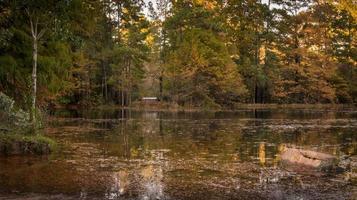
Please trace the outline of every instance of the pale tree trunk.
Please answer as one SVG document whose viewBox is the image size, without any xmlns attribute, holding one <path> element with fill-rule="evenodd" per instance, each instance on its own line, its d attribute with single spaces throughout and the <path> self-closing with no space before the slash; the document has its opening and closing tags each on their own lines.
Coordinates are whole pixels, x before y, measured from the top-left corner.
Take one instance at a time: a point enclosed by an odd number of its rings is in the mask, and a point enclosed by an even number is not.
<svg viewBox="0 0 357 200">
<path fill-rule="evenodd" d="M 32 87 L 31 102 L 31 110 L 30 117 L 34 130 L 36 129 L 36 121 L 37 123 L 36 115 L 37 111 L 36 110 L 37 90 L 37 67 L 38 47 L 38 43 L 40 39 L 44 34 L 45 33 L 45 29 L 43 28 L 39 33 L 38 30 L 39 21 L 38 17 L 33 17 L 27 9 L 27 13 L 29 17 L 30 26 L 32 38 L 33 47 L 32 50 L 32 78 Z"/>
<path fill-rule="evenodd" d="M 35 126 L 36 122 L 36 105 L 37 87 L 37 58 L 38 48 L 37 50 L 38 42 L 37 37 L 33 37 L 33 53 L 32 68 L 33 66 L 32 75 L 32 99 L 31 112 L 31 116 L 32 122 Z"/>
</svg>

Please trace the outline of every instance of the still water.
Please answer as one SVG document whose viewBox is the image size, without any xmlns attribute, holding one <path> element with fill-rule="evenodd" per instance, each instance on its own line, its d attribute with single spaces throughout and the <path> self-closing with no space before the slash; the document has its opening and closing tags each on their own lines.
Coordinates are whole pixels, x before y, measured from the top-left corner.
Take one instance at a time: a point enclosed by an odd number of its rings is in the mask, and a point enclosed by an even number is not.
<svg viewBox="0 0 357 200">
<path fill-rule="evenodd" d="M 324 172 L 317 170 L 306 169 L 302 166 L 292 169 L 282 165 L 280 154 L 283 146 L 291 146 L 295 148 L 311 150 L 336 156 L 339 160 L 347 157 L 354 158 L 357 154 L 357 111 L 349 110 L 315 110 L 307 109 L 283 110 L 279 109 L 244 110 L 232 112 L 160 112 L 117 110 L 106 111 L 84 110 L 63 110 L 54 112 L 50 118 L 47 126 L 44 130 L 45 134 L 58 142 L 58 150 L 50 156 L 36 157 L 0 157 L 0 199 L 175 199 L 353 199 L 357 197 L 356 168 L 338 172 Z"/>
</svg>

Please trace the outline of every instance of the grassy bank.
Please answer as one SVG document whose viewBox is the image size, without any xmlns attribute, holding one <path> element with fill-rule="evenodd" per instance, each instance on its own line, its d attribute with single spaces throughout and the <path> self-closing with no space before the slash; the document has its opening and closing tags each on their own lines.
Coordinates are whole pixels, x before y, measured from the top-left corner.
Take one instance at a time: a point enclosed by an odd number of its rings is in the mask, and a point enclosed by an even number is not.
<svg viewBox="0 0 357 200">
<path fill-rule="evenodd" d="M 40 135 L 27 135 L 8 133 L 0 133 L 0 154 L 7 155 L 24 155 L 28 154 L 41 155 L 48 154 L 52 152 L 56 149 L 56 143 L 51 139 L 47 137 Z"/>
</svg>

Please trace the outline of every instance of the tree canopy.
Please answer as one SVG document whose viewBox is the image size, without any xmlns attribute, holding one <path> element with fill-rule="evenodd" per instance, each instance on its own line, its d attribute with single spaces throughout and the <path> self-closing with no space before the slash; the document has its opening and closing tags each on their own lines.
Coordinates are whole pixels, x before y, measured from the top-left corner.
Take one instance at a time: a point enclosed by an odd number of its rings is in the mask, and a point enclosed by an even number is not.
<svg viewBox="0 0 357 200">
<path fill-rule="evenodd" d="M 17 1 L 5 0 L 0 2 L 0 90 L 12 97 L 26 109 L 30 107 L 33 67 L 33 30 L 40 37 L 36 38 L 37 52 L 37 106 L 46 106 L 50 104 L 75 105 L 116 104 L 127 107 L 144 95 L 158 96 L 160 100 L 179 104 L 206 107 L 233 107 L 238 103 L 357 103 L 357 93 L 356 6 L 353 1 L 281 0 L 258 1 L 244 0 L 158 0 L 146 4 L 143 0 L 113 0 Z"/>
</svg>

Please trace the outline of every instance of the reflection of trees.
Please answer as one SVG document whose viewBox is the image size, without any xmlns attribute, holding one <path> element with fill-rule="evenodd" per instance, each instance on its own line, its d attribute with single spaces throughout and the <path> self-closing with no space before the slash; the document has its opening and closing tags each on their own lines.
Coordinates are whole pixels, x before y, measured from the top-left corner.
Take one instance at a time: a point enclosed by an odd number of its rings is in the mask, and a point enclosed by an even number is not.
<svg viewBox="0 0 357 200">
<path fill-rule="evenodd" d="M 130 159 L 131 154 L 130 153 L 129 136 L 127 131 L 123 131 L 127 129 L 127 120 L 123 120 L 122 123 L 123 123 L 121 127 L 121 134 L 123 138 L 124 153 L 124 157 L 128 159 Z"/>
<path fill-rule="evenodd" d="M 161 199 L 164 195 L 164 191 L 163 176 L 164 178 L 163 170 L 162 166 L 160 164 L 158 165 L 149 165 L 145 167 L 141 170 L 141 174 L 142 178 L 141 186 L 143 189 L 141 195 L 140 193 L 141 199 Z"/>
<path fill-rule="evenodd" d="M 256 155 L 261 163 L 261 159 L 260 157 L 262 149 L 261 143 L 264 142 L 265 158 L 265 164 L 269 164 L 269 160 L 273 160 L 278 153 L 278 146 L 281 144 L 293 144 L 301 147 L 312 148 L 319 151 L 336 155 L 346 154 L 351 155 L 356 152 L 356 145 L 357 137 L 354 126 L 349 127 L 349 122 L 345 120 L 334 120 L 330 113 L 328 113 L 331 120 L 312 119 L 304 120 L 269 119 L 265 120 L 249 120 L 241 132 L 241 142 L 237 148 L 237 152 L 242 160 L 250 160 L 252 155 Z M 318 116 L 322 115 L 324 113 L 319 113 Z"/>
<path fill-rule="evenodd" d="M 313 147 L 320 151 L 337 155 L 341 151 L 345 154 L 351 154 L 356 152 L 356 137 L 353 127 L 350 129 L 335 129 L 329 126 L 340 123 L 333 120 L 306 119 L 308 120 L 292 119 L 284 119 L 284 116 L 295 117 L 302 113 L 294 112 L 287 115 L 282 112 L 266 112 L 258 116 L 268 119 L 206 119 L 211 116 L 198 120 L 193 120 L 194 118 L 203 116 L 198 114 L 185 114 L 181 113 L 171 114 L 166 113 L 152 114 L 150 113 L 138 119 L 120 123 L 114 133 L 119 130 L 120 134 L 111 134 L 107 141 L 109 147 L 109 151 L 116 155 L 121 155 L 127 158 L 132 158 L 134 152 L 134 157 L 142 158 L 150 149 L 171 149 L 176 155 L 170 154 L 170 156 L 183 157 L 204 156 L 206 159 L 214 154 L 219 159 L 239 159 L 245 161 L 256 160 L 267 166 L 275 163 L 274 159 L 278 153 L 278 146 L 281 144 L 294 144 L 298 146 L 306 146 Z M 316 117 L 320 117 L 324 113 L 318 113 Z M 218 114 L 213 116 L 219 118 L 222 114 Z M 308 116 L 301 115 L 300 118 L 308 118 Z M 263 151 L 265 159 L 262 159 Z M 319 125 L 316 127 L 312 125 Z"/>
<path fill-rule="evenodd" d="M 351 149 L 355 149 L 357 139 L 357 135 L 353 134 L 353 130 L 347 130 L 331 128 L 321 130 L 317 129 L 307 130 L 301 130 L 298 138 L 294 141 L 292 143 L 299 146 L 312 147 L 316 150 L 336 155 L 340 154 L 340 152 L 344 154 L 351 155 Z"/>
<path fill-rule="evenodd" d="M 124 195 L 125 191 L 126 193 L 129 188 L 128 187 L 130 183 L 129 179 L 129 175 L 127 171 L 125 170 L 121 171 L 112 173 L 112 183 L 105 194 L 105 198 L 108 199 L 119 199 L 120 196 Z"/>
<path fill-rule="evenodd" d="M 265 148 L 265 143 L 263 142 L 262 141 L 259 145 L 259 160 L 261 165 L 264 166 L 266 161 L 265 155 L 266 157 Z"/>
<path fill-rule="evenodd" d="M 162 199 L 164 196 L 164 185 L 163 181 L 164 175 L 163 167 L 168 164 L 167 161 L 164 161 L 164 152 L 160 151 L 152 151 L 150 156 L 147 160 L 148 165 L 137 166 L 136 170 L 123 170 L 116 172 L 112 173 L 112 181 L 105 195 L 105 199 L 120 199 L 120 197 L 125 196 L 132 195 L 133 191 L 135 194 L 136 192 L 139 199 Z M 130 192 L 130 194 L 127 193 Z"/>
</svg>

